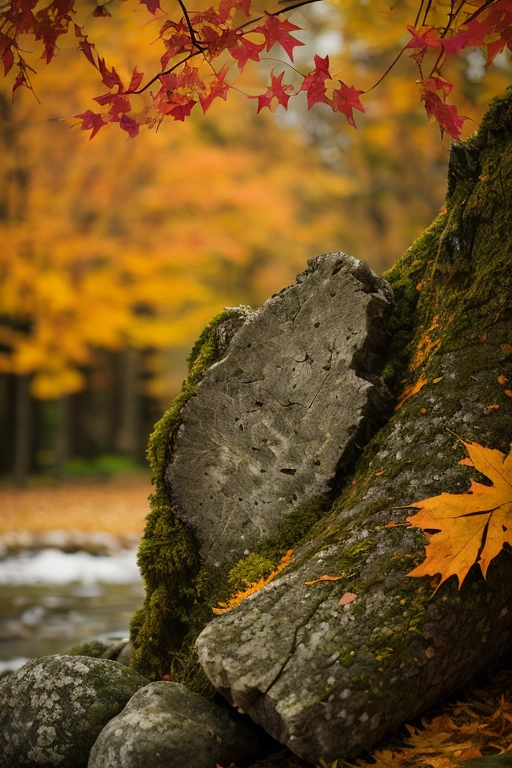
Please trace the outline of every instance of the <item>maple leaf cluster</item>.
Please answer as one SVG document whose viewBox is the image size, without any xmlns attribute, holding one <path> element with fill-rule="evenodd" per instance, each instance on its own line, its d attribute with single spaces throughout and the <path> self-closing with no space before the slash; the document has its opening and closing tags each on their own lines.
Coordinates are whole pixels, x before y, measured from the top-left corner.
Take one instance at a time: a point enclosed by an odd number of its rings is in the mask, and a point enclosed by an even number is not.
<svg viewBox="0 0 512 768">
<path fill-rule="evenodd" d="M 189 12 L 183 0 L 177 0 L 182 16 L 174 19 L 160 7 L 160 0 L 139 0 L 160 26 L 157 37 L 164 49 L 158 73 L 147 78 L 135 68 L 129 82 L 125 84 L 113 66 L 109 68 L 81 27 L 73 21 L 76 0 L 54 0 L 46 5 L 38 0 L 15 0 L 0 9 L 0 56 L 6 76 L 15 65 L 14 91 L 22 85 L 32 88 L 30 77 L 34 71 L 26 62 L 19 41 L 19 35 L 32 35 L 42 46 L 42 58 L 47 64 L 55 57 L 59 37 L 70 32 L 75 34 L 78 48 L 97 71 L 107 92 L 95 98 L 102 111 L 87 110 L 76 116 L 82 129 L 91 131 L 91 138 L 104 126 L 115 122 L 133 138 L 142 125 L 157 126 L 166 118 L 183 122 L 198 104 L 205 114 L 215 99 L 225 99 L 233 86 L 231 70 L 241 72 L 249 62 L 258 62 L 277 45 L 293 63 L 295 49 L 304 43 L 294 35 L 301 30 L 285 16 L 288 12 L 313 0 L 300 0 L 274 12 L 266 12 L 255 18 L 251 16 L 251 0 L 220 0 L 218 6 Z M 422 1 L 415 23 L 407 27 L 410 39 L 399 53 L 394 63 L 404 54 L 411 56 L 419 71 L 420 98 L 428 115 L 452 138 L 459 139 L 466 117 L 459 115 L 456 106 L 446 101 L 454 86 L 442 74 L 445 61 L 471 46 L 484 50 L 487 68 L 505 48 L 512 49 L 512 0 L 487 0 L 479 4 L 451 3 L 446 22 L 440 26 L 428 23 L 433 4 L 428 3 L 424 12 Z M 308 109 L 321 102 L 342 115 L 355 127 L 353 109 L 365 112 L 360 98 L 365 92 L 330 74 L 329 58 L 316 55 L 312 71 L 303 74 L 287 63 L 293 82 L 285 82 L 286 70 L 270 73 L 270 82 L 264 93 L 247 97 L 257 100 L 257 110 L 287 108 L 291 97 L 306 92 Z M 135 98 L 144 92 L 150 95 L 150 103 L 137 111 Z M 97 7 L 93 16 L 110 16 L 104 5 Z"/>
</svg>

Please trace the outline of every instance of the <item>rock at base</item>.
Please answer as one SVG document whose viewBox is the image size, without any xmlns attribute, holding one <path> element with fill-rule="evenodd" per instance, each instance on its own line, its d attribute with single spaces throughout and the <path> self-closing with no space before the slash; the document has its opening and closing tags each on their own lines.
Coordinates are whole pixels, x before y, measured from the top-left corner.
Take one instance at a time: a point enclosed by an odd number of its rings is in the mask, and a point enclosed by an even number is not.
<svg viewBox="0 0 512 768">
<path fill-rule="evenodd" d="M 366 264 L 344 253 L 332 253 L 310 260 L 309 267 L 297 280 L 252 313 L 230 341 L 224 358 L 209 368 L 191 400 L 183 408 L 182 421 L 173 440 L 172 457 L 166 472 L 166 484 L 176 515 L 196 532 L 204 559 L 217 565 L 238 559 L 264 537 L 272 533 L 283 517 L 311 498 L 329 492 L 342 462 L 347 460 L 358 445 L 365 443 L 387 414 L 390 395 L 378 376 L 387 338 L 386 318 L 394 302 L 388 282 L 376 276 Z"/>
<path fill-rule="evenodd" d="M 136 691 L 148 682 L 144 677 L 116 662 L 82 656 L 51 655 L 30 661 L 0 683 L 0 768 L 15 768 L 56 765 L 60 768 L 86 768 L 90 750 L 104 725 L 121 710 Z"/>
<path fill-rule="evenodd" d="M 255 759 L 258 749 L 258 738 L 253 730 L 227 708 L 211 702 L 177 683 L 167 682 L 154 682 L 141 689 L 135 694 L 122 712 L 105 726 L 92 749 L 88 768 L 189 768 L 215 768 L 216 764 L 226 765 L 247 763 Z"/>
</svg>

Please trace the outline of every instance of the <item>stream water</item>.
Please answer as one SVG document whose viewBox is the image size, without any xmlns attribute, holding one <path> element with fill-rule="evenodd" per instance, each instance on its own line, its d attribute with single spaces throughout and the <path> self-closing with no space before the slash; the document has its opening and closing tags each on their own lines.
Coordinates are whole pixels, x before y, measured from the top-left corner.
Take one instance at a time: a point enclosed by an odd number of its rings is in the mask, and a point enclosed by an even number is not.
<svg viewBox="0 0 512 768">
<path fill-rule="evenodd" d="M 24 552 L 0 560 L 0 671 L 18 668 L 31 658 L 54 653 L 64 653 L 74 644 L 95 636 L 127 637 L 131 616 L 143 601 L 143 588 L 136 562 L 136 550 L 121 550 L 113 555 L 96 556 L 81 551 L 69 554 L 56 549 L 45 549 L 40 551 Z"/>
</svg>

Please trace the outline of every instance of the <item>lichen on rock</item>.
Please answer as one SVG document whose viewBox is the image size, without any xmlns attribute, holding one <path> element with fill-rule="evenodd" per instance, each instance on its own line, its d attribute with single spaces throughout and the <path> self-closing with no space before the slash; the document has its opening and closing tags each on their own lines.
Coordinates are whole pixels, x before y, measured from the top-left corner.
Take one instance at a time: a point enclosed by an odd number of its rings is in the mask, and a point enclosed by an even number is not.
<svg viewBox="0 0 512 768">
<path fill-rule="evenodd" d="M 138 691 L 120 714 L 111 720 L 102 731 L 91 752 L 88 768 L 194 768 L 212 768 L 216 765 L 247 764 L 257 757 L 260 747 L 257 729 L 226 706 L 208 701 L 179 684 L 170 682 L 154 682 Z"/>
<path fill-rule="evenodd" d="M 141 687 L 147 684 L 147 680 L 135 671 L 113 661 L 81 656 L 53 655 L 30 661 L 0 683 L 0 768 L 16 768 L 57 765 L 61 768 L 85 768 L 91 748 L 105 724 L 119 713 L 134 693 Z"/>
</svg>

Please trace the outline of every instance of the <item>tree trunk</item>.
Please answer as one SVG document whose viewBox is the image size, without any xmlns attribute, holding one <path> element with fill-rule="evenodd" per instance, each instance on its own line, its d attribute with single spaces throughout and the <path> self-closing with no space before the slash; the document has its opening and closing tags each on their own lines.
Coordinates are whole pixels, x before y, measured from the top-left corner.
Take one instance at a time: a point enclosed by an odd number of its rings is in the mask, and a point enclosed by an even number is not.
<svg viewBox="0 0 512 768">
<path fill-rule="evenodd" d="M 25 374 L 16 376 L 16 428 L 15 451 L 13 474 L 15 486 L 21 489 L 26 487 L 30 461 L 31 425 L 30 375 Z"/>
<path fill-rule="evenodd" d="M 201 559 L 195 534 L 177 514 L 165 493 L 165 472 L 172 461 L 183 405 L 196 391 L 197 381 L 216 357 L 213 331 L 207 330 L 192 353 L 190 374 L 182 394 L 157 428 L 150 445 L 156 484 L 152 510 L 139 555 L 148 591 L 145 607 L 135 616 L 132 631 L 136 663 L 147 673 L 160 674 L 171 665 L 173 652 L 187 650 L 200 627 L 208 624 L 196 642 L 200 661 L 214 687 L 300 757 L 315 762 L 353 756 L 493 663 L 512 643 L 512 539 L 491 563 L 485 580 L 476 564 L 460 588 L 452 576 L 435 592 L 436 579 L 411 577 L 407 574 L 424 560 L 426 536 L 418 529 L 400 525 L 414 512 L 405 508 L 444 492 L 465 493 L 475 470 L 459 463 L 465 456 L 464 446 L 453 434 L 507 454 L 512 433 L 512 220 L 507 211 L 512 204 L 512 96 L 494 102 L 477 136 L 452 149 L 446 209 L 387 276 L 395 294 L 396 308 L 390 322 L 392 337 L 383 376 L 396 395 L 396 412 L 368 443 L 359 458 L 337 475 L 328 512 L 321 517 L 288 518 L 233 567 L 215 569 Z M 211 622 L 211 608 L 235 590 L 242 575 L 266 576 L 269 562 L 276 565 L 288 547 L 294 549 L 291 561 L 269 584 Z"/>
<path fill-rule="evenodd" d="M 120 418 L 115 439 L 115 447 L 117 451 L 131 457 L 136 461 L 138 457 L 138 436 L 140 416 L 139 410 L 140 400 L 139 382 L 140 370 L 140 351 L 133 348 L 127 348 L 121 355 L 121 386 L 119 410 Z"/>
</svg>

